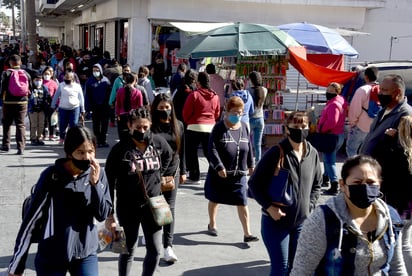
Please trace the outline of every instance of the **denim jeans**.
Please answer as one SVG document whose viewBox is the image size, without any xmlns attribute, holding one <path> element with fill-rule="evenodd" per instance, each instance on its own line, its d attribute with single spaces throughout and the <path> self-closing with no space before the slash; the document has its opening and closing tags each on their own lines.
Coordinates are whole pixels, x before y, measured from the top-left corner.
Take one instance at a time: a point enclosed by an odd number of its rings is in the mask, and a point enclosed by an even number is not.
<svg viewBox="0 0 412 276">
<path fill-rule="evenodd" d="M 79 118 L 80 112 L 80 107 L 78 107 L 71 110 L 67 110 L 60 108 L 59 109 L 59 121 L 60 139 L 65 139 L 66 132 L 66 128 L 69 126 L 70 128 L 78 125 Z"/>
<path fill-rule="evenodd" d="M 251 134 L 253 138 L 253 146 L 255 154 L 255 159 L 257 163 L 260 160 L 261 156 L 261 148 L 262 140 L 264 125 L 264 119 L 265 118 L 262 117 L 258 118 L 250 118 L 250 126 Z"/>
<path fill-rule="evenodd" d="M 368 133 L 364 132 L 361 130 L 356 126 L 349 129 L 347 140 L 346 143 L 346 152 L 348 157 L 351 157 L 358 154 L 358 151 L 361 145 Z"/>
<path fill-rule="evenodd" d="M 342 145 L 344 141 L 344 134 L 339 134 L 338 137 L 339 137 L 337 145 L 334 151 L 330 153 L 323 153 L 324 173 L 324 175 L 328 176 L 331 182 L 336 182 L 338 181 L 338 177 L 336 163 L 336 155 L 338 151 Z"/>
<path fill-rule="evenodd" d="M 74 259 L 65 266 L 64 267 L 61 263 L 57 264 L 53 264 L 49 263 L 45 264 L 39 262 L 37 258 L 35 262 L 36 272 L 37 275 L 58 276 L 66 276 L 68 270 L 71 276 L 92 276 L 99 275 L 98 270 L 98 259 L 96 254 L 92 254 L 85 258 L 81 259 Z"/>
<path fill-rule="evenodd" d="M 274 220 L 268 215 L 262 213 L 261 224 L 261 233 L 264 243 L 269 255 L 271 263 L 271 269 L 270 276 L 281 276 L 288 275 L 291 270 L 293 263 L 293 261 L 296 251 L 298 239 L 301 231 L 302 225 L 291 229 Z"/>
</svg>

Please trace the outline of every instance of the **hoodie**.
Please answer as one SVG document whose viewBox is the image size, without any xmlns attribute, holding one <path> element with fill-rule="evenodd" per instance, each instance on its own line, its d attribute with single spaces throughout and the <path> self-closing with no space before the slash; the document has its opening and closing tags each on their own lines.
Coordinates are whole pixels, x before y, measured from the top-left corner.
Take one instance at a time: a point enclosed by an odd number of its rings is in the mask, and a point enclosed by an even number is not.
<svg viewBox="0 0 412 276">
<path fill-rule="evenodd" d="M 87 79 L 85 86 L 85 101 L 86 111 L 92 110 L 96 108 L 104 106 L 108 108 L 108 104 L 111 90 L 110 83 L 109 79 L 103 75 L 103 70 L 100 64 L 94 64 L 93 67 L 99 68 L 100 74 L 99 78 L 92 76 Z"/>
<path fill-rule="evenodd" d="M 242 116 L 241 120 L 247 124 L 249 124 L 249 114 L 250 116 L 253 112 L 254 114 L 254 104 L 253 99 L 249 91 L 247 90 L 236 90 L 235 92 L 234 90 L 230 96 L 230 97 L 234 96 L 238 96 L 239 97 L 243 100 L 244 104 L 244 112 Z"/>
<path fill-rule="evenodd" d="M 404 263 L 402 260 L 401 243 L 400 239 L 396 242 L 388 207 L 380 198 L 373 203 L 378 217 L 378 222 L 375 235 L 377 238 L 371 242 L 365 239 L 359 227 L 353 223 L 353 219 L 347 207 L 344 194 L 342 193 L 337 196 L 330 199 L 325 203 L 337 217 L 341 225 L 339 233 L 337 233 L 338 241 L 338 245 L 333 254 L 325 254 L 328 246 L 325 223 L 325 217 L 323 208 L 317 207 L 314 212 L 305 222 L 299 240 L 292 271 L 290 275 L 313 275 L 322 259 L 327 258 L 326 263 L 334 263 L 335 266 L 321 267 L 321 271 L 329 271 L 328 275 L 340 275 L 339 272 L 342 267 L 339 263 L 340 262 L 345 244 L 343 244 L 343 236 L 349 232 L 357 238 L 355 256 L 349 256 L 349 259 L 354 257 L 354 262 L 347 265 L 354 265 L 354 271 L 349 275 L 388 275 L 386 270 L 389 270 L 390 275 L 407 275 Z M 391 249 L 394 257 L 388 262 L 388 254 L 391 255 Z M 387 242 L 384 237 L 387 230 L 389 239 Z M 390 263 L 389 269 L 386 265 Z"/>
<path fill-rule="evenodd" d="M 89 180 L 90 169 L 75 177 L 68 173 L 64 166 L 67 159 L 63 158 L 57 160 L 54 165 L 42 172 L 33 192 L 31 203 L 21 225 L 16 239 L 14 253 L 7 272 L 14 274 L 22 274 L 25 268 L 25 264 L 29 251 L 33 230 L 36 224 L 43 218 L 47 219 L 45 232 L 37 247 L 37 261 L 45 265 L 66 266 L 71 260 L 85 258 L 92 254 L 96 254 L 98 247 L 98 241 L 97 228 L 93 219 L 104 221 L 112 209 L 112 204 L 109 187 L 104 170 L 101 169 L 99 181 L 96 185 L 90 185 Z"/>
<path fill-rule="evenodd" d="M 199 88 L 199 89 L 189 94 L 184 105 L 182 114 L 185 122 L 188 126 L 193 125 L 210 125 L 213 127 L 215 123 L 219 118 L 220 114 L 220 102 L 218 97 L 216 93 L 212 90 L 204 88 Z"/>
</svg>

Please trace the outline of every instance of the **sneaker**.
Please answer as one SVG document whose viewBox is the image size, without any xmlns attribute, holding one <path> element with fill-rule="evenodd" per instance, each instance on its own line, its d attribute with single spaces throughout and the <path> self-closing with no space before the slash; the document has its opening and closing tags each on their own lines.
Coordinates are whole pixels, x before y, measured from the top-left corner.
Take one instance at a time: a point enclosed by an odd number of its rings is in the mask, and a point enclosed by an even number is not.
<svg viewBox="0 0 412 276">
<path fill-rule="evenodd" d="M 168 247 L 164 249 L 164 261 L 166 261 L 168 263 L 174 263 L 179 260 L 178 259 L 173 250 L 172 247 L 168 246 Z"/>
<path fill-rule="evenodd" d="M 58 145 L 63 145 L 64 143 L 64 139 L 60 139 L 58 143 Z"/>
<path fill-rule="evenodd" d="M 197 180 L 189 178 L 188 177 L 184 183 L 185 184 L 200 184 L 201 182 L 199 179 Z"/>
<path fill-rule="evenodd" d="M 322 193 L 325 195 L 336 196 L 338 193 L 338 182 L 331 182 L 331 187 L 327 190 Z"/>
<path fill-rule="evenodd" d="M 251 235 L 249 236 L 244 236 L 244 241 L 245 243 L 250 242 L 254 242 L 259 241 L 259 238 L 255 236 Z"/>
<path fill-rule="evenodd" d="M 49 141 L 56 141 L 57 139 L 58 138 L 52 135 L 50 136 L 49 137 Z"/>
<path fill-rule="evenodd" d="M 329 187 L 330 183 L 329 181 L 329 177 L 325 175 L 323 175 L 323 178 L 321 187 L 325 187 L 323 188 L 327 187 L 325 188 Z"/>
<path fill-rule="evenodd" d="M 15 154 L 19 155 L 23 155 L 24 153 L 25 152 L 21 149 L 18 149 L 17 153 Z"/>
<path fill-rule="evenodd" d="M 218 236 L 218 232 L 216 228 L 211 228 L 209 224 L 208 223 L 208 228 L 207 233 L 211 236 Z"/>
<path fill-rule="evenodd" d="M 36 146 L 37 145 L 37 141 L 35 140 L 31 140 L 31 144 L 32 146 Z"/>
<path fill-rule="evenodd" d="M 8 152 L 9 151 L 9 147 L 5 145 L 4 144 L 1 148 L 1 151 Z"/>
</svg>

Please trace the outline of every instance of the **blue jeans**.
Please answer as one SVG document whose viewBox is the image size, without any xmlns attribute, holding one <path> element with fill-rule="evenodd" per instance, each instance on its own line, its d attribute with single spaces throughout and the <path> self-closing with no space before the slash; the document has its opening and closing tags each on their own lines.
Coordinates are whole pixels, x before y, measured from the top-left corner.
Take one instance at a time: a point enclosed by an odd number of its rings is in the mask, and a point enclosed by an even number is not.
<svg viewBox="0 0 412 276">
<path fill-rule="evenodd" d="M 99 275 L 98 270 L 98 259 L 96 254 L 94 254 L 82 259 L 73 259 L 65 266 L 60 263 L 58 264 L 46 263 L 48 264 L 40 263 L 36 257 L 35 266 L 37 275 L 52 276 L 66 276 L 68 270 L 71 276 L 92 276 Z"/>
<path fill-rule="evenodd" d="M 60 139 L 65 139 L 66 131 L 66 129 L 69 125 L 69 128 L 79 125 L 78 124 L 80 112 L 80 108 L 78 107 L 76 108 L 71 110 L 67 110 L 60 108 L 59 109 L 59 123 Z"/>
<path fill-rule="evenodd" d="M 344 141 L 344 134 L 339 134 L 338 137 L 338 142 L 336 147 L 334 151 L 329 153 L 323 153 L 324 173 L 324 175 L 328 176 L 331 182 L 336 182 L 338 181 L 338 177 L 336 163 L 336 155 L 338 151 L 342 145 Z"/>
<path fill-rule="evenodd" d="M 361 145 L 368 133 L 364 132 L 361 130 L 356 126 L 355 127 L 351 127 L 349 130 L 347 139 L 346 144 L 346 152 L 348 157 L 351 157 L 358 154 L 358 151 Z"/>
<path fill-rule="evenodd" d="M 284 226 L 279 222 L 274 220 L 268 215 L 262 213 L 261 224 L 261 233 L 264 243 L 269 255 L 271 263 L 271 269 L 270 276 L 279 276 L 288 275 L 291 270 L 293 263 L 293 261 L 296 251 L 298 239 L 301 231 L 302 225 L 296 227 L 291 229 Z"/>
<path fill-rule="evenodd" d="M 255 155 L 255 159 L 257 163 L 260 160 L 261 156 L 261 148 L 262 140 L 264 125 L 264 121 L 263 117 L 259 117 L 261 118 L 250 118 L 249 123 L 250 121 L 250 126 L 251 134 L 253 137 L 253 144 Z"/>
</svg>

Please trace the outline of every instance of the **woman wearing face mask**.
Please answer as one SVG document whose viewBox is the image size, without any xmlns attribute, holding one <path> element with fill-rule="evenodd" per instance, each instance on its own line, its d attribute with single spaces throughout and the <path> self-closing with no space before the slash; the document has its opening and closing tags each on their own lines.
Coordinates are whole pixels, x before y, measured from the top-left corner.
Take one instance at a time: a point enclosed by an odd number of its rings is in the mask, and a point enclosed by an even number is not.
<svg viewBox="0 0 412 276">
<path fill-rule="evenodd" d="M 49 92 L 50 97 L 53 98 L 54 95 L 58 88 L 58 84 L 54 77 L 53 69 L 51 66 L 47 66 L 43 71 L 42 73 L 43 77 L 43 85 L 46 86 Z M 47 110 L 46 111 L 46 127 L 48 128 L 49 132 L 49 138 L 48 136 L 49 141 L 53 141 L 55 138 L 54 134 L 55 130 L 55 125 L 51 125 L 51 117 L 54 111 L 49 106 Z"/>
<path fill-rule="evenodd" d="M 178 259 L 172 248 L 175 222 L 175 207 L 178 184 L 185 182 L 186 178 L 184 131 L 183 123 L 176 119 L 172 99 L 168 93 L 159 93 L 154 99 L 151 110 L 152 114 L 153 122 L 151 129 L 153 132 L 163 136 L 173 150 L 174 166 L 170 166 L 169 172 L 164 174 L 174 176 L 175 188 L 174 190 L 162 192 L 166 200 L 169 204 L 173 215 L 173 222 L 163 227 L 164 260 L 169 263 L 175 263 Z"/>
<path fill-rule="evenodd" d="M 249 181 L 249 186 L 253 195 L 256 200 L 262 207 L 261 231 L 262 237 L 271 261 L 271 276 L 288 275 L 292 265 L 299 236 L 303 222 L 308 217 L 310 212 L 315 207 L 319 197 L 322 178 L 319 156 L 317 150 L 314 148 L 305 140 L 308 134 L 309 128 L 309 118 L 305 112 L 292 112 L 288 117 L 285 122 L 287 138 L 281 141 L 278 146 L 274 146 L 267 151 L 259 162 L 254 172 Z M 272 201 L 269 195 L 269 186 L 280 157 L 280 150 L 279 145 L 283 149 L 283 168 L 289 171 L 289 176 L 288 181 L 293 187 L 293 203 L 289 206 L 282 206 Z"/>
<path fill-rule="evenodd" d="M 35 262 L 35 268 L 37 275 L 65 275 L 67 271 L 72 275 L 80 276 L 89 275 L 98 275 L 98 262 L 96 252 L 98 248 L 98 240 L 97 229 L 93 219 L 104 221 L 112 209 L 112 203 L 105 173 L 100 167 L 98 162 L 95 158 L 96 144 L 94 136 L 87 128 L 79 127 L 72 127 L 67 133 L 64 149 L 66 157 L 57 160 L 54 165 L 43 171 L 35 187 L 31 203 L 21 225 L 16 241 L 15 251 L 8 269 L 9 275 L 23 275 L 26 260 L 30 245 L 35 223 L 45 218 L 47 229 L 38 244 Z"/>
<path fill-rule="evenodd" d="M 218 235 L 216 223 L 218 204 L 236 205 L 238 213 L 243 230 L 243 241 L 248 243 L 260 240 L 251 233 L 249 221 L 249 212 L 247 204 L 247 175 L 253 174 L 254 166 L 253 150 L 250 140 L 250 135 L 248 126 L 241 120 L 244 110 L 244 104 L 242 99 L 237 96 L 233 96 L 227 101 L 226 108 L 227 111 L 223 120 L 216 124 L 212 131 L 209 144 L 209 152 L 210 164 L 205 184 L 205 197 L 209 200 L 208 209 L 209 217 L 208 234 L 214 236 Z"/>
<path fill-rule="evenodd" d="M 84 119 L 85 108 L 84 105 L 84 99 L 83 92 L 81 87 L 78 83 L 74 82 L 74 72 L 67 72 L 64 78 L 64 82 L 60 83 L 58 89 L 53 97 L 51 107 L 54 111 L 57 106 L 57 102 L 59 102 L 58 110 L 59 114 L 59 124 L 60 136 L 59 145 L 63 145 L 66 133 L 66 129 L 69 125 L 70 128 L 78 125 L 80 116 L 83 121 Z"/>
<path fill-rule="evenodd" d="M 376 160 L 368 156 L 357 155 L 346 160 L 342 168 L 340 184 L 341 193 L 337 196 L 329 199 L 325 204 L 317 207 L 313 214 L 305 221 L 299 240 L 296 256 L 291 275 L 313 275 L 316 271 L 316 275 L 407 275 L 401 252 L 402 240 L 400 232 L 401 220 L 396 211 L 380 199 L 381 167 Z"/>
<path fill-rule="evenodd" d="M 338 191 L 338 178 L 336 164 L 336 155 L 344 141 L 344 133 L 345 119 L 347 107 L 347 104 L 344 98 L 340 96 L 341 90 L 341 85 L 332 81 L 327 88 L 326 93 L 327 103 L 321 114 L 318 124 L 317 131 L 320 133 L 329 133 L 337 135 L 338 142 L 333 152 L 323 153 L 323 161 L 324 165 L 323 182 L 324 185 L 330 180 L 331 187 L 324 193 L 328 195 L 336 195 Z"/>
<path fill-rule="evenodd" d="M 130 111 L 128 124 L 130 135 L 127 139 L 123 139 L 112 148 L 107 159 L 105 168 L 109 182 L 112 199 L 116 188 L 116 216 L 120 225 L 124 227 L 128 254 L 119 254 L 119 276 L 129 275 L 133 261 L 134 251 L 138 241 L 139 227 L 142 226 L 145 239 L 146 253 L 143 263 L 142 275 L 153 275 L 159 263 L 162 246 L 162 227 L 157 225 L 153 217 L 152 212 L 146 200 L 144 189 L 149 197 L 159 196 L 161 192 L 161 179 L 173 165 L 173 152 L 165 139 L 159 135 L 150 132 L 151 118 L 149 110 L 144 107 Z M 115 231 L 116 223 L 112 214 L 105 222 Z"/>
</svg>

